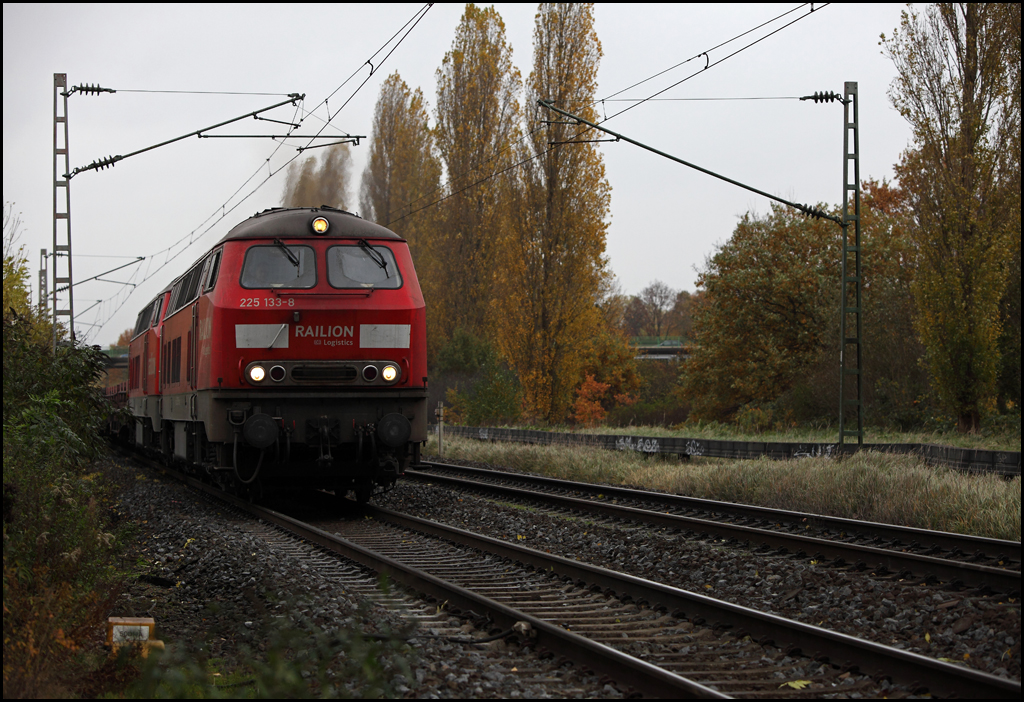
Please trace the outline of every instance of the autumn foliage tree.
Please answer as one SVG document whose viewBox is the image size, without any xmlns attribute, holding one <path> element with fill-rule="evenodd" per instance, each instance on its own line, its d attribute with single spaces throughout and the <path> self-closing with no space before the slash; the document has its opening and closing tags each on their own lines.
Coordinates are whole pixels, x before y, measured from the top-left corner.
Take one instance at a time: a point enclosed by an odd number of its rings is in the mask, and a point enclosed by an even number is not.
<svg viewBox="0 0 1024 702">
<path fill-rule="evenodd" d="M 744 216 L 731 238 L 707 262 L 698 283 L 705 288 L 688 299 L 693 311 L 693 344 L 681 376 L 681 392 L 692 405 L 694 418 L 730 420 L 741 407 L 764 408 L 769 405 L 803 420 L 833 420 L 838 416 L 839 348 L 838 309 L 840 256 L 838 227 L 824 220 L 810 221 L 785 208 L 776 207 L 765 217 Z M 914 329 L 913 289 L 919 254 L 909 233 L 913 222 L 908 194 L 891 184 L 870 179 L 862 183 L 861 202 L 863 262 L 863 348 L 864 396 L 868 422 L 907 429 L 921 425 L 930 400 L 929 382 L 919 363 L 924 351 Z"/>
<path fill-rule="evenodd" d="M 130 328 L 127 328 L 120 333 L 116 341 L 109 348 L 126 347 L 130 344 L 134 329 Z"/>
<path fill-rule="evenodd" d="M 692 311 L 700 296 L 700 292 L 693 294 L 685 290 L 681 290 L 676 295 L 666 321 L 666 328 L 674 334 L 679 335 L 688 340 L 692 334 Z"/>
<path fill-rule="evenodd" d="M 446 197 L 433 221 L 422 257 L 421 281 L 427 303 L 428 331 L 434 348 L 451 338 L 457 328 L 479 336 L 488 328 L 489 307 L 494 295 L 495 249 L 507 227 L 507 199 L 508 177 L 490 177 L 510 167 L 519 125 L 520 74 L 512 64 L 511 49 L 506 40 L 504 23 L 495 9 L 467 4 L 450 51 L 446 54 L 437 73 L 435 144 L 447 178 Z"/>
<path fill-rule="evenodd" d="M 282 199 L 285 207 L 317 207 L 325 205 L 341 209 L 348 209 L 348 192 L 350 183 L 351 155 L 347 143 L 326 148 L 320 156 L 311 156 L 301 161 L 296 161 L 289 165 Z"/>
<path fill-rule="evenodd" d="M 388 227 L 408 240 L 416 259 L 419 253 L 419 240 L 425 228 L 429 214 L 422 212 L 436 193 L 439 184 L 441 169 L 433 148 L 433 137 L 429 127 L 426 105 L 421 89 L 411 90 L 398 74 L 394 73 L 383 82 L 375 109 L 368 162 L 363 174 L 360 193 L 360 206 L 363 217 Z"/>
<path fill-rule="evenodd" d="M 20 213 L 15 213 L 13 203 L 4 203 L 3 218 L 3 309 L 5 314 L 11 309 L 23 314 L 28 312 L 30 303 L 29 278 L 29 265 L 24 250 L 24 246 L 20 244 L 21 224 Z"/>
<path fill-rule="evenodd" d="M 773 401 L 792 385 L 800 372 L 808 368 L 828 346 L 829 319 L 835 317 L 838 293 L 839 228 L 827 220 L 808 220 L 787 208 L 773 205 L 770 213 L 763 217 L 744 215 L 729 241 L 708 260 L 697 281 L 705 294 L 693 313 L 696 344 L 682 367 L 682 391 L 692 406 L 691 415 L 696 418 L 727 420 L 745 403 Z"/>
<path fill-rule="evenodd" d="M 52 323 L 44 308 L 32 304 L 30 268 L 24 245 L 20 243 L 22 228 L 21 214 L 15 212 L 13 203 L 8 202 L 4 204 L 3 219 L 3 318 L 17 318 L 26 323 L 35 341 L 52 343 L 53 333 Z M 66 330 L 58 326 L 58 333 L 63 339 Z"/>
<path fill-rule="evenodd" d="M 517 156 L 521 164 L 519 186 L 509 197 L 509 234 L 498 241 L 497 294 L 492 308 L 498 321 L 497 342 L 502 353 L 520 376 L 527 414 L 547 422 L 564 421 L 572 406 L 574 389 L 583 381 L 583 342 L 594 334 L 603 319 L 597 304 L 607 272 L 604 256 L 610 194 L 602 157 L 593 143 L 565 143 L 552 146 L 549 142 L 571 142 L 581 137 L 579 128 L 559 123 L 543 124 L 551 115 L 537 105 L 538 100 L 550 100 L 560 107 L 590 119 L 598 119 L 593 107 L 601 46 L 594 29 L 594 8 L 587 4 L 541 4 L 535 19 L 533 69 L 527 82 L 527 103 L 531 119 Z"/>
<path fill-rule="evenodd" d="M 909 193 L 915 222 L 912 233 L 920 256 L 915 288 L 917 308 L 916 328 L 922 340 L 935 389 L 946 407 L 957 416 L 960 431 L 977 431 L 984 403 L 994 396 L 1000 360 L 1000 304 L 1006 289 L 1008 265 L 1020 243 L 1020 4 L 940 4 L 929 6 L 923 17 L 914 10 L 904 11 L 899 29 L 882 44 L 898 71 L 889 93 L 891 101 L 912 126 L 915 143 L 897 167 L 901 185 Z"/>
<path fill-rule="evenodd" d="M 607 416 L 607 411 L 600 401 L 606 396 L 609 389 L 609 384 L 596 381 L 593 375 L 588 374 L 581 385 L 577 389 L 575 402 L 573 408 L 573 418 L 579 424 L 589 427 L 595 426 Z"/>
</svg>

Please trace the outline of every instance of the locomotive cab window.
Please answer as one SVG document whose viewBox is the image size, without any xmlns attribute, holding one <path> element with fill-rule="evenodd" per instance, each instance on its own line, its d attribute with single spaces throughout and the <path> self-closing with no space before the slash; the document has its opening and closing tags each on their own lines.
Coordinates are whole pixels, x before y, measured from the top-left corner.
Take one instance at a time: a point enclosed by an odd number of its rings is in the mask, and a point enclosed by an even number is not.
<svg viewBox="0 0 1024 702">
<path fill-rule="evenodd" d="M 308 246 L 276 244 L 253 246 L 247 250 L 241 274 L 240 283 L 243 288 L 313 288 L 316 284 L 315 255 L 312 248 Z"/>
<path fill-rule="evenodd" d="M 372 246 L 361 240 L 358 244 L 334 246 L 330 247 L 327 252 L 328 280 L 334 288 L 365 288 L 396 289 L 402 287 L 402 280 L 392 250 L 384 246 Z"/>
<path fill-rule="evenodd" d="M 163 294 L 153 303 L 153 309 L 151 326 L 156 327 L 161 319 L 161 314 L 163 302 Z"/>
<path fill-rule="evenodd" d="M 133 338 L 139 335 L 144 331 L 149 328 L 149 325 L 152 313 L 152 304 L 145 307 L 138 315 L 136 325 L 133 334 Z"/>
<path fill-rule="evenodd" d="M 214 253 L 208 269 L 208 274 L 205 286 L 204 287 L 204 292 L 209 292 L 215 287 L 218 276 L 222 250 L 219 250 Z"/>
</svg>

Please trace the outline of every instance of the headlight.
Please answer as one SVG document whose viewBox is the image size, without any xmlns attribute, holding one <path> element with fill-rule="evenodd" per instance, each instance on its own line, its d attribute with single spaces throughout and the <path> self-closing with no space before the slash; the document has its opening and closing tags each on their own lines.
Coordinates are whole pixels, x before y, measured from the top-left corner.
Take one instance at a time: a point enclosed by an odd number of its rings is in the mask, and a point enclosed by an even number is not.
<svg viewBox="0 0 1024 702">
<path fill-rule="evenodd" d="M 393 382 L 398 376 L 398 370 L 396 366 L 392 365 L 386 365 L 382 371 L 382 377 L 385 382 Z"/>
<path fill-rule="evenodd" d="M 266 373 L 264 368 L 259 365 L 255 365 L 250 368 L 249 373 L 250 380 L 253 382 L 258 383 L 263 381 Z"/>
</svg>

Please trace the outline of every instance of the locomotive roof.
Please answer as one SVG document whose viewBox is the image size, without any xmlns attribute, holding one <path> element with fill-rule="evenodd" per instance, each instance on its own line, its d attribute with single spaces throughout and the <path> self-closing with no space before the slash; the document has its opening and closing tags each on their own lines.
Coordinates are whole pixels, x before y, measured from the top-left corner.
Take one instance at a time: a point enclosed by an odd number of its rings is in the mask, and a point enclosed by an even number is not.
<svg viewBox="0 0 1024 702">
<path fill-rule="evenodd" d="M 295 238 L 305 237 L 314 238 L 369 238 L 402 240 L 402 238 L 387 228 L 365 220 L 349 212 L 326 206 L 315 208 L 272 208 L 259 213 L 235 226 L 218 242 L 217 246 L 229 240 L 276 237 Z M 325 235 L 317 235 L 312 232 L 310 224 L 317 217 L 324 217 L 330 225 Z"/>
</svg>

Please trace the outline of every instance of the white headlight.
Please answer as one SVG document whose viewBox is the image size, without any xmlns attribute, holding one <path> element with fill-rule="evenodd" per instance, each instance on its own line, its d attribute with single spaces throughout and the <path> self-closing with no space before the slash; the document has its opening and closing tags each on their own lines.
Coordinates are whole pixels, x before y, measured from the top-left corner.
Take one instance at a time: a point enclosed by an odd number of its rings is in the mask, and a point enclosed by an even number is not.
<svg viewBox="0 0 1024 702">
<path fill-rule="evenodd" d="M 392 382 L 397 378 L 398 374 L 398 370 L 395 366 L 391 365 L 386 365 L 382 371 L 382 377 L 384 381 L 388 382 Z"/>
<path fill-rule="evenodd" d="M 261 382 L 265 377 L 265 370 L 262 366 L 256 365 L 251 368 L 249 372 L 250 379 L 254 382 Z"/>
</svg>

